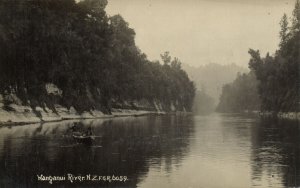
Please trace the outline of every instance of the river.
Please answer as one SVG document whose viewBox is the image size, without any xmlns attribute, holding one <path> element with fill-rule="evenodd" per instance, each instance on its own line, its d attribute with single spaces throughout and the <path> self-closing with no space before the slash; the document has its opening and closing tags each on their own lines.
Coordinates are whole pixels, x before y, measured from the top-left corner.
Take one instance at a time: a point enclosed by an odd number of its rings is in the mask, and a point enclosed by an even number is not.
<svg viewBox="0 0 300 188">
<path fill-rule="evenodd" d="M 50 123 L 0 127 L 0 187 L 98 187 L 132 187 L 151 188 L 155 187 L 172 188 L 218 188 L 277 187 L 300 187 L 300 126 L 298 122 L 294 121 L 267 119 L 236 114 L 213 114 L 208 116 L 176 115 L 132 117 L 124 117 L 109 119 L 83 120 L 76 124 L 78 128 L 84 130 L 91 126 L 95 139 L 92 145 L 80 144 L 73 139 L 70 133 L 70 128 L 75 121 L 54 122 Z M 66 178 L 58 181 L 58 177 Z"/>
</svg>

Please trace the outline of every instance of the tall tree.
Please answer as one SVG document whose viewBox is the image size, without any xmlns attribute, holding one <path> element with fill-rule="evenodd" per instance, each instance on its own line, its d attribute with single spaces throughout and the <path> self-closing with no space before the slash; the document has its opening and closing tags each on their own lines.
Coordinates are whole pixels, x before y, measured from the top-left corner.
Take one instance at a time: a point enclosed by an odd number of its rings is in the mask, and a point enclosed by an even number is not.
<svg viewBox="0 0 300 188">
<path fill-rule="evenodd" d="M 109 17 L 105 11 L 108 0 L 84 0 L 77 2 L 73 0 L 21 0 L 17 1 L 5 0 L 0 0 L 0 93 L 15 94 L 22 99 L 23 103 L 31 105 L 33 108 L 37 106 L 48 107 L 55 103 L 59 103 L 67 107 L 74 106 L 79 112 L 98 109 L 109 113 L 114 102 L 121 101 L 147 100 L 151 103 L 156 100 L 162 103 L 168 109 L 171 103 L 175 103 L 179 109 L 190 109 L 194 94 L 194 87 L 187 75 L 181 68 L 179 59 L 174 59 L 170 67 L 171 58 L 167 57 L 166 66 L 156 62 L 150 62 L 135 44 L 135 32 L 120 15 Z M 48 93 L 46 86 L 53 83 L 62 91 L 59 97 Z"/>
<path fill-rule="evenodd" d="M 284 14 L 280 22 L 281 29 L 279 35 L 280 33 L 280 47 L 284 46 L 286 44 L 288 37 L 288 19 L 286 14 Z"/>
<path fill-rule="evenodd" d="M 276 53 L 274 57 L 268 55 L 262 59 L 260 56 L 259 51 L 249 50 L 251 57 L 249 64 L 249 66 L 255 73 L 258 80 L 260 81 L 258 87 L 259 94 L 262 102 L 262 110 L 272 111 L 276 112 L 281 111 L 299 111 L 298 85 L 299 75 L 300 60 L 299 56 L 300 52 L 300 29 L 299 31 L 300 11 L 299 0 L 297 0 L 293 11 L 292 26 L 288 30 L 288 24 L 286 15 L 284 15 L 281 22 L 281 29 L 280 33 L 281 41 L 279 50 Z"/>
</svg>

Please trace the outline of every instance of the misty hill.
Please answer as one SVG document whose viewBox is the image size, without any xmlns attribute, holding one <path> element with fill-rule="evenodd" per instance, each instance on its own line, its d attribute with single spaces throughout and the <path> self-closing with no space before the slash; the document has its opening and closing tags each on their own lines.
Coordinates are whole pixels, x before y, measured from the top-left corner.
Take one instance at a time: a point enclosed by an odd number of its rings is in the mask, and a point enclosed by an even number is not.
<svg viewBox="0 0 300 188">
<path fill-rule="evenodd" d="M 250 71 L 249 73 L 239 74 L 237 76 L 235 80 L 231 83 L 225 84 L 222 89 L 222 92 L 219 103 L 216 110 L 219 112 L 236 112 L 259 111 L 261 102 L 258 93 L 258 80 L 257 80 L 254 72 Z"/>
<path fill-rule="evenodd" d="M 191 80 L 193 80 L 198 90 L 199 91 L 203 89 L 205 90 L 205 92 L 215 100 L 215 104 L 217 104 L 221 93 L 223 85 L 232 82 L 236 77 L 238 72 L 243 73 L 249 72 L 249 70 L 240 66 L 236 65 L 237 64 L 222 65 L 215 63 L 211 63 L 197 67 L 193 67 L 189 65 L 185 64 L 183 64 L 183 68 L 188 74 Z"/>
<path fill-rule="evenodd" d="M 193 80 L 195 84 L 197 89 L 194 101 L 193 111 L 200 114 L 207 114 L 213 112 L 219 102 L 220 94 L 221 96 L 223 86 L 234 81 L 238 73 L 245 73 L 250 71 L 242 67 L 235 64 L 223 65 L 215 63 L 211 63 L 197 67 L 193 67 L 187 64 L 183 64 L 183 68 L 188 74 L 191 80 Z"/>
</svg>

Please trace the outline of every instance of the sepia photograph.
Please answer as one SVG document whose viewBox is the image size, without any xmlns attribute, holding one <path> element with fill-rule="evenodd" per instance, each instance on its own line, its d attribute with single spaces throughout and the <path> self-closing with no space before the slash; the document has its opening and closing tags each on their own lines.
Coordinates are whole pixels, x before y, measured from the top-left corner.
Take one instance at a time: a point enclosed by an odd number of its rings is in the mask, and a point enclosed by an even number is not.
<svg viewBox="0 0 300 188">
<path fill-rule="evenodd" d="M 300 0 L 0 0 L 0 188 L 66 188 L 71 187 L 82 188 L 275 188 L 300 188 Z"/>
</svg>

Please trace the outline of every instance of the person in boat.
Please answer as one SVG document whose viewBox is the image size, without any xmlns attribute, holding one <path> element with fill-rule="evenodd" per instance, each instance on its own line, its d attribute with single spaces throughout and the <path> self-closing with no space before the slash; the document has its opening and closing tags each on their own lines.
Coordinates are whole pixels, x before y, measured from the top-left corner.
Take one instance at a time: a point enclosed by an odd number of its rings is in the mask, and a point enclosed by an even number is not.
<svg viewBox="0 0 300 188">
<path fill-rule="evenodd" d="M 73 132 L 77 130 L 77 124 L 75 123 L 70 127 L 72 128 L 70 128 Z"/>
<path fill-rule="evenodd" d="M 90 127 L 89 126 L 86 132 L 85 131 L 85 136 L 90 136 L 94 133 L 92 133 L 92 128 Z"/>
<path fill-rule="evenodd" d="M 77 136 L 82 136 L 83 134 L 79 127 L 77 125 L 79 124 L 75 122 L 70 129 L 71 131 L 71 133 L 74 137 L 74 135 Z"/>
</svg>

